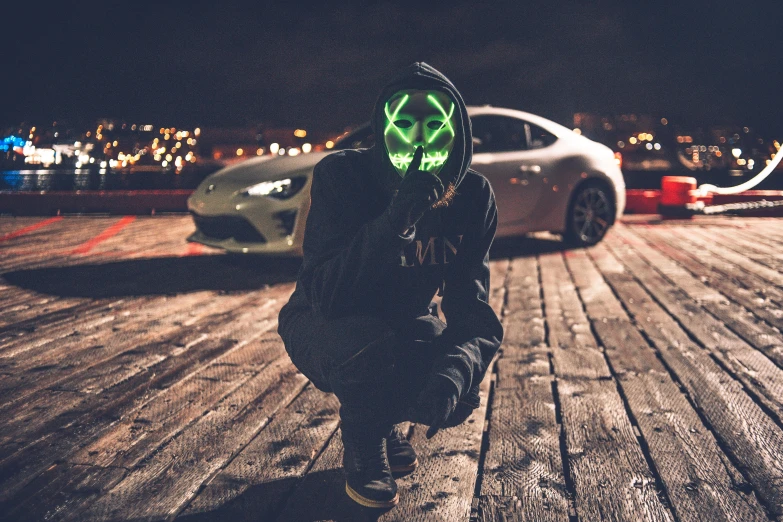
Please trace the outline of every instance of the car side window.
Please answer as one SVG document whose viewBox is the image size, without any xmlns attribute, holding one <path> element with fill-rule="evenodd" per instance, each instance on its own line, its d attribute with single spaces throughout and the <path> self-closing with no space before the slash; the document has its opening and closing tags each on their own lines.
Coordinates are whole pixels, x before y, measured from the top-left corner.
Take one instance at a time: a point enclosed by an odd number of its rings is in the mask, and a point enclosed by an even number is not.
<svg viewBox="0 0 783 522">
<path fill-rule="evenodd" d="M 527 142 L 525 122 L 521 120 L 504 116 L 490 115 L 479 115 L 471 119 L 473 137 L 474 153 L 517 151 L 527 149 Z"/>
<path fill-rule="evenodd" d="M 557 139 L 557 137 L 551 133 L 536 125 L 530 123 L 526 123 L 529 133 L 527 137 L 528 147 L 530 149 L 535 149 L 544 148 L 554 143 Z"/>
</svg>

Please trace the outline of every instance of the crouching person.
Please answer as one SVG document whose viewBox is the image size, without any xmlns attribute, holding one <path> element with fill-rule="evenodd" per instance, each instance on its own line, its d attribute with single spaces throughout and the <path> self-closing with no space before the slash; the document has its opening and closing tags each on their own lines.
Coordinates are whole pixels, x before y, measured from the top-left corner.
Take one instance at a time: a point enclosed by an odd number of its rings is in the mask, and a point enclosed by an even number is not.
<svg viewBox="0 0 783 522">
<path fill-rule="evenodd" d="M 397 424 L 406 420 L 428 426 L 427 438 L 439 430 L 463 423 L 480 404 L 478 388 L 503 338 L 503 327 L 487 302 L 489 285 L 489 253 L 498 221 L 493 191 L 485 177 L 471 170 L 472 136 L 469 117 L 460 93 L 444 75 L 425 63 L 413 63 L 380 92 L 372 117 L 376 145 L 369 148 L 341 150 L 322 159 L 315 168 L 311 188 L 311 203 L 303 243 L 304 257 L 293 295 L 280 312 L 278 331 L 294 364 L 320 390 L 333 393 L 339 398 L 347 495 L 363 506 L 382 508 L 392 507 L 400 500 L 392 473 L 413 471 L 419 463 L 415 452 Z M 429 310 L 436 290 L 440 296 L 445 323 Z"/>
</svg>

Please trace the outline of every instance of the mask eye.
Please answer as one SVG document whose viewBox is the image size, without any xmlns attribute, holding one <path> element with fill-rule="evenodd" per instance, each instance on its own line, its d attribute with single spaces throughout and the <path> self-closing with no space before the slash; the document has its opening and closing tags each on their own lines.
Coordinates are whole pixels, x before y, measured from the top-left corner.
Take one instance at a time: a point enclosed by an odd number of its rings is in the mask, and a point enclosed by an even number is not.
<svg viewBox="0 0 783 522">
<path fill-rule="evenodd" d="M 411 127 L 413 123 L 409 121 L 404 119 L 399 119 L 394 122 L 394 125 L 398 127 L 399 128 L 406 129 Z"/>
<path fill-rule="evenodd" d="M 443 126 L 443 122 L 442 121 L 432 120 L 434 121 L 430 121 L 427 125 L 428 128 L 432 130 L 437 130 Z"/>
</svg>

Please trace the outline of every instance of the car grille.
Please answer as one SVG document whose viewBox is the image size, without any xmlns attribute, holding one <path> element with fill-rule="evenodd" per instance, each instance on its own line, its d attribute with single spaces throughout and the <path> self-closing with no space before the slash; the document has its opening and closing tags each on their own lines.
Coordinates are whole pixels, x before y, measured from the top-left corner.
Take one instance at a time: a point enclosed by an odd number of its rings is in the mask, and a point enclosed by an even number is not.
<svg viewBox="0 0 783 522">
<path fill-rule="evenodd" d="M 265 243 L 266 239 L 247 221 L 244 218 L 236 216 L 223 216 L 207 217 L 191 213 L 198 230 L 207 237 L 218 240 L 223 240 L 231 238 L 238 242 L 249 243 Z"/>
<path fill-rule="evenodd" d="M 278 228 L 282 230 L 281 235 L 292 235 L 294 227 L 297 213 L 297 209 L 292 209 L 290 210 L 286 210 L 275 213 L 273 216 L 275 218 L 279 221 Z"/>
</svg>

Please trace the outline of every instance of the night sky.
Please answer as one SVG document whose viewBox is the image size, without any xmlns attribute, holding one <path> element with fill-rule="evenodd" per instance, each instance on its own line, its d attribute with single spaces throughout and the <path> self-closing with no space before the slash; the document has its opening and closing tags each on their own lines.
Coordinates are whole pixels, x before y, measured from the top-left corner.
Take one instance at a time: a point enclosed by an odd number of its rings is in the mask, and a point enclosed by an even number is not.
<svg viewBox="0 0 783 522">
<path fill-rule="evenodd" d="M 783 19 L 779 2 L 717 1 L 666 2 L 629 0 L 621 2 L 521 1 L 509 3 L 452 2 L 424 7 L 418 2 L 324 2 L 304 7 L 293 1 L 282 3 L 191 2 L 167 3 L 93 1 L 54 4 L 18 2 L 18 7 L 3 6 L 4 29 L 2 124 L 59 120 L 78 124 L 104 117 L 157 125 L 239 126 L 260 124 L 339 131 L 367 119 L 379 89 L 397 70 L 415 61 L 426 61 L 443 72 L 459 88 L 468 104 L 491 104 L 530 111 L 569 125 L 574 112 L 653 113 L 688 126 L 729 122 L 752 126 L 767 134 L 783 135 Z"/>
</svg>

